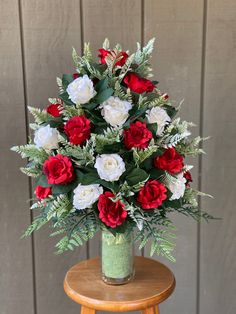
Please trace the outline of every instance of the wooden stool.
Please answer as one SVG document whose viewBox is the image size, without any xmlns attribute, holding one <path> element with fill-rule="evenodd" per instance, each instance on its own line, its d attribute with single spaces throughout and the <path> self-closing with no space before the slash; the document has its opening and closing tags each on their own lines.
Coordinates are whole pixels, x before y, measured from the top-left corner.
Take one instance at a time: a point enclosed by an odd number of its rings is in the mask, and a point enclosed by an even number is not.
<svg viewBox="0 0 236 314">
<path fill-rule="evenodd" d="M 74 301 L 82 305 L 81 312 L 83 314 L 95 314 L 96 310 L 118 312 L 141 310 L 143 314 L 159 314 L 158 305 L 160 303 L 169 297 L 175 288 L 175 278 L 171 271 L 164 265 L 157 261 L 148 258 L 140 257 L 135 257 L 135 270 L 136 272 L 134 280 L 125 285 L 114 286 L 105 284 L 101 278 L 99 258 L 82 261 L 71 268 L 67 273 L 64 282 L 64 288 L 67 295 Z"/>
</svg>

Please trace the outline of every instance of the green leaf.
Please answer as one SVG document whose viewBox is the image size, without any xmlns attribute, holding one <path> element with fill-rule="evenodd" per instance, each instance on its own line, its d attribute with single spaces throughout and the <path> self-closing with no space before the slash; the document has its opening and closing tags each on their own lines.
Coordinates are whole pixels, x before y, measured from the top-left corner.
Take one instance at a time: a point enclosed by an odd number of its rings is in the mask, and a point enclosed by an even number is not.
<svg viewBox="0 0 236 314">
<path fill-rule="evenodd" d="M 134 169 L 127 175 L 126 180 L 127 182 L 130 186 L 138 184 L 138 183 L 146 180 L 149 176 L 145 171 L 139 168 L 136 168 Z"/>
<path fill-rule="evenodd" d="M 98 93 L 104 90 L 108 89 L 108 79 L 106 78 L 101 80 L 96 84 L 95 89 Z"/>
<path fill-rule="evenodd" d="M 98 105 L 97 103 L 88 103 L 81 105 L 82 107 L 88 110 L 92 110 L 96 108 Z"/>
<path fill-rule="evenodd" d="M 99 104 L 100 104 L 108 99 L 113 93 L 114 92 L 112 88 L 108 88 L 104 90 L 103 90 L 99 93 L 97 94 L 93 100 L 95 102 Z"/>
<path fill-rule="evenodd" d="M 148 124 L 148 128 L 152 133 L 155 138 L 156 136 L 158 127 L 157 123 L 150 123 L 152 124 Z"/>
<path fill-rule="evenodd" d="M 70 74 L 63 74 L 62 79 L 62 84 L 65 89 L 66 89 L 69 84 L 73 81 L 73 76 Z"/>
<path fill-rule="evenodd" d="M 76 105 L 70 100 L 67 92 L 65 92 L 61 94 L 60 93 L 59 98 L 65 102 L 65 104 L 70 105 L 74 105 L 72 106 Z"/>
<path fill-rule="evenodd" d="M 41 176 L 37 178 L 36 179 L 36 184 L 41 186 L 44 187 L 48 187 L 52 186 L 52 185 L 48 183 L 47 177 L 44 175 Z"/>
<path fill-rule="evenodd" d="M 77 185 L 77 184 L 78 183 L 74 182 L 70 184 L 62 184 L 52 185 L 52 190 L 53 194 L 64 194 L 69 192 L 74 189 Z"/>
<path fill-rule="evenodd" d="M 76 170 L 76 171 L 78 182 L 84 185 L 94 184 L 96 183 L 98 184 L 100 180 L 100 179 L 96 170 L 94 169 L 95 170 L 91 170 L 85 173 L 81 172 L 80 170 Z"/>
</svg>

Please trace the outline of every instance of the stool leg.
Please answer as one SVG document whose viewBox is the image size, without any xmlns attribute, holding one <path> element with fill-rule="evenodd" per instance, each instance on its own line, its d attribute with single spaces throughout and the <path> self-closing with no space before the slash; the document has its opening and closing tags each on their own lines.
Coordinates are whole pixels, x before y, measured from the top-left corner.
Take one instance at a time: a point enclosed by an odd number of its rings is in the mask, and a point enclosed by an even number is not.
<svg viewBox="0 0 236 314">
<path fill-rule="evenodd" d="M 81 314 L 96 314 L 96 310 L 94 309 L 88 308 L 82 305 L 81 308 Z"/>
<path fill-rule="evenodd" d="M 152 307 L 146 309 L 141 311 L 141 314 L 160 314 L 159 309 L 157 304 L 156 306 Z"/>
</svg>

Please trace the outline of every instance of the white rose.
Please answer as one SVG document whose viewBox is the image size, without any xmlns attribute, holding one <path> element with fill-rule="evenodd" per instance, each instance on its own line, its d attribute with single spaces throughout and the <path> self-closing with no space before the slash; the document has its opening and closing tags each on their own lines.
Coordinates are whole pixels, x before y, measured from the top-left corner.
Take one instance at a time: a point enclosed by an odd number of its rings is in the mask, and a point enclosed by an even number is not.
<svg viewBox="0 0 236 314">
<path fill-rule="evenodd" d="M 93 83 L 86 74 L 83 76 L 78 78 L 72 81 L 68 86 L 66 90 L 69 95 L 69 99 L 70 99 L 76 104 L 84 104 L 88 102 L 92 98 L 96 95 L 96 91 L 94 90 Z"/>
<path fill-rule="evenodd" d="M 76 209 L 83 209 L 91 207 L 98 199 L 99 197 L 103 192 L 103 188 L 97 184 L 85 185 L 81 185 L 79 184 L 75 190 L 74 188 L 74 191 L 73 204 Z"/>
<path fill-rule="evenodd" d="M 125 171 L 125 164 L 122 158 L 117 154 L 101 154 L 103 155 L 96 157 L 95 167 L 101 179 L 103 179 L 107 181 L 117 181 L 120 177 Z"/>
<path fill-rule="evenodd" d="M 42 127 L 35 131 L 34 142 L 38 148 L 44 148 L 45 150 L 49 150 L 54 149 L 58 147 L 59 137 L 59 132 L 57 131 L 58 130 L 49 126 L 51 125 L 47 125 L 47 126 Z"/>
<path fill-rule="evenodd" d="M 186 180 L 183 176 L 183 173 L 181 173 L 176 176 L 176 180 L 173 180 L 175 181 L 169 183 L 168 186 L 169 189 L 172 193 L 172 195 L 170 199 L 171 200 L 179 199 L 179 198 L 183 197 L 185 190 L 185 186 Z"/>
<path fill-rule="evenodd" d="M 171 123 L 171 119 L 164 109 L 163 109 L 159 107 L 153 107 L 152 109 L 147 111 L 146 118 L 147 116 L 148 123 L 157 123 L 157 135 L 160 136 L 161 136 L 164 130 L 165 125 L 167 125 L 170 121 Z"/>
<path fill-rule="evenodd" d="M 122 126 L 125 122 L 129 116 L 128 111 L 132 108 L 132 104 L 131 103 L 127 101 L 123 101 L 117 97 L 110 96 L 107 100 L 103 102 L 100 106 L 102 109 L 101 113 L 107 123 L 108 123 L 114 127 L 117 126 Z"/>
</svg>

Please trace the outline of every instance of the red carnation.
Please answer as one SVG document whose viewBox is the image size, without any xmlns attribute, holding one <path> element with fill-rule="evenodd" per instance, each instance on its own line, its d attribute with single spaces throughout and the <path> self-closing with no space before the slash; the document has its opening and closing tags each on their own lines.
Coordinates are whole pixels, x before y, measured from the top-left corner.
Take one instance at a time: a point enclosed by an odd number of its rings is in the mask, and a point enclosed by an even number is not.
<svg viewBox="0 0 236 314">
<path fill-rule="evenodd" d="M 79 116 L 75 116 L 68 120 L 64 127 L 64 130 L 69 139 L 70 143 L 77 145 L 80 145 L 85 141 L 90 138 L 91 131 L 90 128 L 90 120 L 88 119 L 83 115 Z"/>
<path fill-rule="evenodd" d="M 114 202 L 109 198 L 111 198 L 115 196 L 112 192 L 108 191 L 99 196 L 98 205 L 99 214 L 99 218 L 103 221 L 103 223 L 112 228 L 114 228 L 122 224 L 125 220 L 127 216 L 127 211 L 123 208 L 125 208 L 124 204 L 120 201 Z"/>
<path fill-rule="evenodd" d="M 127 148 L 127 149 L 131 149 L 133 147 L 137 147 L 143 149 L 147 147 L 149 143 L 152 138 L 152 132 L 147 128 L 146 123 L 143 123 L 139 121 L 135 121 L 137 122 L 130 124 L 130 125 L 129 129 L 125 130 L 124 133 L 124 143 Z"/>
<path fill-rule="evenodd" d="M 185 171 L 183 175 L 186 180 L 186 186 L 189 187 L 190 187 L 190 184 L 188 183 L 193 182 L 191 174 L 189 171 L 186 171 L 186 173 Z"/>
<path fill-rule="evenodd" d="M 124 81 L 124 82 L 130 90 L 136 93 L 140 93 L 139 94 L 146 92 L 151 92 L 154 90 L 155 86 L 150 80 L 143 78 L 139 77 L 136 73 L 130 72 L 125 76 Z"/>
<path fill-rule="evenodd" d="M 111 54 L 111 52 L 105 49 L 101 48 L 97 50 L 99 51 L 99 53 L 98 57 L 100 58 L 100 63 L 102 64 L 106 64 L 106 63 L 105 59 L 107 55 Z M 126 52 L 122 51 L 121 51 L 118 57 L 119 58 L 120 56 L 120 60 L 116 62 L 115 66 L 123 66 L 125 63 L 128 57 L 128 54 Z"/>
<path fill-rule="evenodd" d="M 52 194 L 52 188 L 50 187 L 43 187 L 39 185 L 35 188 L 35 194 L 39 201 L 40 201 L 45 198 L 46 198 Z"/>
<path fill-rule="evenodd" d="M 47 113 L 48 113 L 54 117 L 59 117 L 61 115 L 60 111 L 59 107 L 60 109 L 61 104 L 59 103 L 55 104 L 49 104 L 46 109 Z"/>
<path fill-rule="evenodd" d="M 167 197 L 166 193 L 167 189 L 166 188 L 163 184 L 156 180 L 150 180 L 145 183 L 145 184 L 141 189 L 138 194 L 137 201 L 142 205 L 140 206 L 144 209 L 151 209 L 156 208 L 162 204 L 163 202 Z"/>
<path fill-rule="evenodd" d="M 71 160 L 67 157 L 60 154 L 59 154 L 55 156 L 51 156 L 44 162 L 43 169 L 43 170 L 47 177 L 49 185 L 50 184 L 66 184 L 72 181 L 75 177 L 74 170 Z"/>
<path fill-rule="evenodd" d="M 154 159 L 154 166 L 159 169 L 165 170 L 172 174 L 178 173 L 181 171 L 182 171 L 184 164 L 183 162 L 184 158 L 174 149 L 176 148 L 169 148 L 165 150 L 164 154 Z"/>
</svg>

